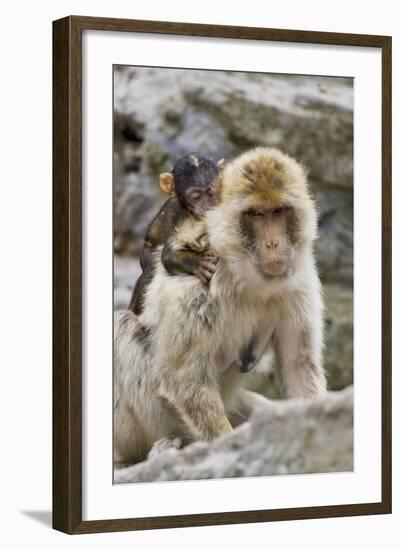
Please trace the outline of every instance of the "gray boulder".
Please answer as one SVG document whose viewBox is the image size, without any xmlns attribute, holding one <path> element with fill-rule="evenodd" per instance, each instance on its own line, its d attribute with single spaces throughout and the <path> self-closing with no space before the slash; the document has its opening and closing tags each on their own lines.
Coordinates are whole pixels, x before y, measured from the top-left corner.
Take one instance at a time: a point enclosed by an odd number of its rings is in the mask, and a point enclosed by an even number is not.
<svg viewBox="0 0 401 550">
<path fill-rule="evenodd" d="M 353 384 L 353 293 L 351 289 L 337 285 L 326 285 L 324 288 L 324 298 L 326 306 L 325 339 L 324 362 L 328 385 L 331 390 L 338 390 Z"/>
<path fill-rule="evenodd" d="M 181 450 L 169 449 L 141 463 L 115 470 L 114 482 L 121 483 L 220 478 L 227 478 L 261 476 L 287 474 L 300 474 L 353 471 L 353 392 L 351 387 L 341 392 L 329 394 L 324 398 L 313 401 L 295 400 L 272 402 L 256 414 L 247 422 L 236 428 L 232 434 L 217 439 L 209 443 L 197 442 Z"/>
</svg>

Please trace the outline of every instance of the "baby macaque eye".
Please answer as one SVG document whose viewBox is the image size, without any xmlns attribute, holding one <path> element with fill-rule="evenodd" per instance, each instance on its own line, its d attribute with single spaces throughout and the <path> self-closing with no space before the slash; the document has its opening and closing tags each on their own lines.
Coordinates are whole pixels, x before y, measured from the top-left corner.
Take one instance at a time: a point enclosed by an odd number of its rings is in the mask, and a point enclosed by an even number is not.
<svg viewBox="0 0 401 550">
<path fill-rule="evenodd" d="M 263 216 L 265 212 L 259 209 L 252 208 L 247 212 L 250 216 L 254 217 Z"/>
<path fill-rule="evenodd" d="M 191 194 L 191 200 L 192 200 L 196 201 L 200 199 L 201 195 L 199 192 L 195 192 Z"/>
</svg>

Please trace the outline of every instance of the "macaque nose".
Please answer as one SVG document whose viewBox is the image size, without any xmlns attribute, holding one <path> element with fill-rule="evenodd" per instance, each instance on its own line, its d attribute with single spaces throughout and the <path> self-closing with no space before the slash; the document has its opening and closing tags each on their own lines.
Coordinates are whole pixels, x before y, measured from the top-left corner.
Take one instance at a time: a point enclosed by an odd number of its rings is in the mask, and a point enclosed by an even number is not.
<svg viewBox="0 0 401 550">
<path fill-rule="evenodd" d="M 270 240 L 266 242 L 266 246 L 269 251 L 273 251 L 277 250 L 279 243 L 278 239 L 270 239 Z"/>
</svg>

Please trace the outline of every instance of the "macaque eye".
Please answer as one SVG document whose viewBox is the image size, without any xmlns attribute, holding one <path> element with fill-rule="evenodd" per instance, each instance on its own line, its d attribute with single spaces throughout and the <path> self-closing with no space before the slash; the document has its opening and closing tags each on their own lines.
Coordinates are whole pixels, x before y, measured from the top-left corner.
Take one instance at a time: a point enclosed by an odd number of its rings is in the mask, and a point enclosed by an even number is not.
<svg viewBox="0 0 401 550">
<path fill-rule="evenodd" d="M 286 208 L 284 207 L 279 207 L 273 210 L 273 212 L 274 215 L 279 215 L 283 214 L 286 210 Z"/>
<path fill-rule="evenodd" d="M 266 213 L 264 211 L 257 209 L 253 208 L 249 210 L 248 209 L 247 214 L 253 217 L 257 217 L 262 216 Z"/>
<path fill-rule="evenodd" d="M 200 199 L 201 195 L 199 192 L 195 192 L 191 194 L 190 199 L 194 201 L 198 201 Z"/>
</svg>

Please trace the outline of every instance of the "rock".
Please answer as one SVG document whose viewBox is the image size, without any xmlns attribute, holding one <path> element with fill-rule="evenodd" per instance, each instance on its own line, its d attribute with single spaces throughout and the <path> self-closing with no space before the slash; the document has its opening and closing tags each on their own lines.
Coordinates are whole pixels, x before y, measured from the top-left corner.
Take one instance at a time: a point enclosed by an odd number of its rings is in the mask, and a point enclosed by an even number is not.
<svg viewBox="0 0 401 550">
<path fill-rule="evenodd" d="M 353 293 L 351 289 L 337 285 L 326 285 L 324 288 L 324 298 L 326 306 L 325 338 L 324 363 L 329 389 L 334 390 L 338 390 L 353 384 Z"/>
<path fill-rule="evenodd" d="M 217 160 L 223 157 L 228 160 L 247 149 L 259 145 L 277 146 L 300 161 L 307 167 L 320 212 L 320 240 L 316 246 L 322 280 L 329 282 L 351 282 L 353 262 L 352 246 L 353 172 L 353 98 L 352 79 L 295 75 L 266 75 L 254 73 L 125 67 L 115 69 L 114 104 L 115 113 L 114 128 L 114 186 L 115 251 L 121 254 L 138 254 L 147 225 L 165 198 L 159 192 L 158 179 L 159 172 L 171 169 L 175 161 L 184 154 L 193 150 Z"/>
<path fill-rule="evenodd" d="M 130 302 L 136 281 L 141 273 L 141 270 L 139 260 L 128 257 L 115 254 L 114 257 L 114 310 L 123 309 L 127 309 Z"/>
<path fill-rule="evenodd" d="M 328 189 L 321 189 L 312 182 L 312 188 L 314 188 L 319 216 L 318 238 L 316 242 L 316 253 L 320 277 L 323 283 L 342 283 L 352 287 L 353 277 L 353 199 L 352 194 L 340 190 Z"/>
<path fill-rule="evenodd" d="M 191 445 L 182 450 L 169 449 L 156 456 L 136 465 L 115 470 L 114 479 L 115 483 L 122 483 L 197 479 L 247 477 L 288 474 L 298 474 L 353 471 L 353 392 L 351 387 L 341 392 L 329 394 L 324 398 L 313 401 L 294 400 L 273 402 L 253 416 L 249 421 L 234 430 L 232 434 L 216 439 L 210 443 L 198 442 Z"/>
</svg>

